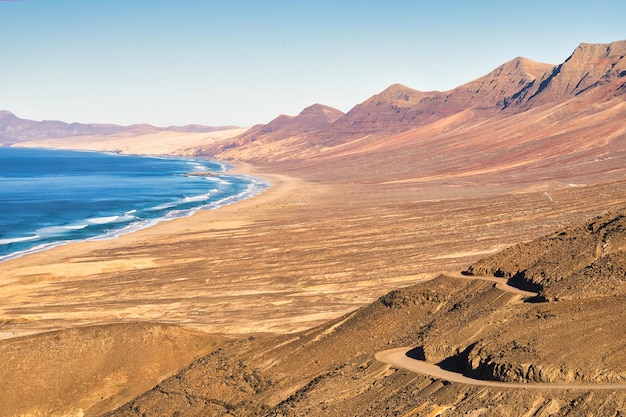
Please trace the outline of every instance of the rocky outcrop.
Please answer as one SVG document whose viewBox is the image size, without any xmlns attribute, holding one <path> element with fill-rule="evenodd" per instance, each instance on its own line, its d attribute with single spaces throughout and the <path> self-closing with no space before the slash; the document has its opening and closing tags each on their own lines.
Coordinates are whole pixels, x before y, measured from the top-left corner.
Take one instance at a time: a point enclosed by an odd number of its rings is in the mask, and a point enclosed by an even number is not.
<svg viewBox="0 0 626 417">
<path fill-rule="evenodd" d="M 607 213 L 581 225 L 560 230 L 537 240 L 516 245 L 497 254 L 479 261 L 469 267 L 468 273 L 476 275 L 492 275 L 510 278 L 513 284 L 523 288 L 540 291 L 540 295 L 551 301 L 583 298 L 595 296 L 620 295 L 626 294 L 626 209 L 611 213 Z"/>
</svg>

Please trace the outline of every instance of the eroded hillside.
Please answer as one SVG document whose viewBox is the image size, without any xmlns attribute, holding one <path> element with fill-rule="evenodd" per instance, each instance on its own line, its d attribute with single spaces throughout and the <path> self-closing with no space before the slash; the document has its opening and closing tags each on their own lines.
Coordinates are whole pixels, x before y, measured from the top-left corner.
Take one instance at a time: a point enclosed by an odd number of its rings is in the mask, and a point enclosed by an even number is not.
<svg viewBox="0 0 626 417">
<path fill-rule="evenodd" d="M 551 301 L 576 299 L 592 297 L 619 296 L 626 296 L 626 215 L 624 210 L 602 215 L 579 227 L 561 230 L 540 239 L 516 245 L 496 255 L 484 259 L 467 268 L 470 274 L 483 275 L 495 275 L 510 278 L 516 285 L 539 291 L 539 296 Z"/>
<path fill-rule="evenodd" d="M 441 276 L 430 281 L 390 292 L 372 304 L 322 326 L 291 335 L 235 341 L 184 369 L 176 375 L 109 416 L 168 415 L 175 412 L 182 416 L 208 415 L 327 416 L 356 415 L 437 415 L 437 409 L 449 416 L 514 415 L 522 410 L 532 415 L 587 415 L 599 412 L 609 416 L 626 406 L 626 389 L 576 389 L 580 383 L 607 383 L 624 384 L 626 377 L 623 323 L 626 319 L 625 294 L 594 292 L 584 285 L 571 300 L 546 301 L 501 290 L 492 283 L 471 277 Z M 555 236 L 572 236 L 571 240 L 557 240 L 541 251 L 542 265 L 534 265 L 533 273 L 547 275 L 566 253 L 574 254 L 573 239 L 578 248 L 596 247 L 596 233 L 604 224 L 604 242 L 619 242 L 626 237 L 626 230 L 616 225 L 622 215 L 613 213 L 529 243 L 524 247 L 538 247 Z M 378 351 L 400 346 L 418 347 L 424 360 L 477 379 L 528 383 L 528 388 L 502 388 L 454 383 L 424 375 L 414 374 L 377 362 L 373 357 Z M 506 271 L 510 263 L 517 262 L 517 252 L 510 249 L 488 259 L 495 271 Z M 567 388 L 552 389 L 534 386 L 535 382 L 567 384 Z M 620 263 L 626 262 L 625 253 L 617 250 L 611 252 Z M 605 280 L 624 279 L 618 275 L 604 274 Z M 468 268 L 475 272 L 484 260 Z"/>
</svg>

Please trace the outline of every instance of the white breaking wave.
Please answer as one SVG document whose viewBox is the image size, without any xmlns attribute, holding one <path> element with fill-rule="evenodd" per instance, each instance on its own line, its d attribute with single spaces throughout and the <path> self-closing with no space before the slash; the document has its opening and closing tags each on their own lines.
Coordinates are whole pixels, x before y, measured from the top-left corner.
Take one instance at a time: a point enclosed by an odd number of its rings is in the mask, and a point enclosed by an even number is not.
<svg viewBox="0 0 626 417">
<path fill-rule="evenodd" d="M 69 241 L 57 241 L 55 242 L 47 243 L 43 244 L 24 250 L 16 252 L 11 253 L 6 255 L 0 256 L 0 262 L 21 257 L 22 256 L 42 251 L 49 249 L 69 243 Z"/>
<path fill-rule="evenodd" d="M 14 243 L 36 240 L 40 238 L 40 236 L 39 235 L 35 235 L 33 236 L 23 237 L 0 239 L 0 245 L 6 245 Z"/>
<path fill-rule="evenodd" d="M 35 232 L 41 237 L 48 237 L 60 235 L 71 232 L 76 230 L 80 230 L 88 227 L 88 224 L 79 224 L 75 225 L 52 226 L 39 229 Z"/>
<path fill-rule="evenodd" d="M 146 210 L 153 211 L 160 211 L 175 207 L 180 203 L 176 202 L 165 203 L 157 206 L 152 207 Z"/>
<path fill-rule="evenodd" d="M 239 193 L 234 195 L 229 196 L 219 200 L 214 201 L 204 206 L 200 207 L 200 209 L 207 209 L 211 210 L 220 208 L 246 199 L 250 198 L 259 194 L 270 186 L 265 181 L 250 177 L 245 176 L 241 178 L 245 178 L 249 181 L 247 188 Z"/>
<path fill-rule="evenodd" d="M 182 199 L 182 203 L 197 202 L 205 201 L 209 199 L 210 198 L 210 194 L 209 193 L 205 194 L 191 197 L 186 197 Z"/>
<path fill-rule="evenodd" d="M 89 224 L 98 225 L 106 224 L 121 223 L 129 221 L 136 219 L 136 216 L 128 215 L 122 216 L 116 216 L 100 217 L 90 218 L 86 220 Z"/>
<path fill-rule="evenodd" d="M 179 200 L 174 201 L 149 208 L 148 211 L 162 211 L 167 209 L 174 208 L 181 205 L 196 202 L 202 202 L 207 200 L 211 198 L 211 193 L 205 193 L 207 194 L 196 195 L 198 196 L 185 197 Z"/>
</svg>

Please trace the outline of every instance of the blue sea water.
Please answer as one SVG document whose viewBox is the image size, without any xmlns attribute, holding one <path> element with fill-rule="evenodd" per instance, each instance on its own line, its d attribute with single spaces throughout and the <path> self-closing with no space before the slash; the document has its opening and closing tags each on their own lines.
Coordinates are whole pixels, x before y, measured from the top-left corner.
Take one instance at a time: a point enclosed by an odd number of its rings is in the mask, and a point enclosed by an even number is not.
<svg viewBox="0 0 626 417">
<path fill-rule="evenodd" d="M 228 168 L 217 162 L 201 159 L 166 158 L 121 155 L 90 152 L 13 148 L 0 148 L 0 261 L 6 260 L 66 243 L 70 241 L 111 238 L 151 226 L 161 221 L 189 216 L 201 209 L 214 209 L 258 194 L 269 185 L 263 181 L 252 177 L 225 174 Z M 211 172 L 219 175 L 186 175 L 194 172 Z"/>
</svg>

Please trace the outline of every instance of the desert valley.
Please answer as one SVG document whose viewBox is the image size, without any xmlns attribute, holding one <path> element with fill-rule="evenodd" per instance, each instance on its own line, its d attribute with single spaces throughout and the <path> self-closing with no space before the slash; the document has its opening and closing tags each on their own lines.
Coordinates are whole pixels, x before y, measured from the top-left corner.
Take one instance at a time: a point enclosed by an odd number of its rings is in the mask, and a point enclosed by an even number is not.
<svg viewBox="0 0 626 417">
<path fill-rule="evenodd" d="M 234 164 L 234 173 L 264 178 L 272 187 L 259 196 L 226 207 L 158 225 L 116 239 L 74 243 L 0 263 L 0 408 L 0 416 L 187 416 L 622 416 L 626 407 L 626 99 L 626 40 L 605 44 L 581 44 L 563 64 L 543 64 L 522 57 L 506 62 L 486 75 L 448 91 L 417 91 L 397 83 L 344 112 L 315 103 L 296 116 L 280 115 L 268 123 L 250 128 L 189 126 L 163 129 L 150 126 L 83 125 L 24 120 L 6 111 L 0 112 L 0 145 L 212 158 Z"/>
</svg>

